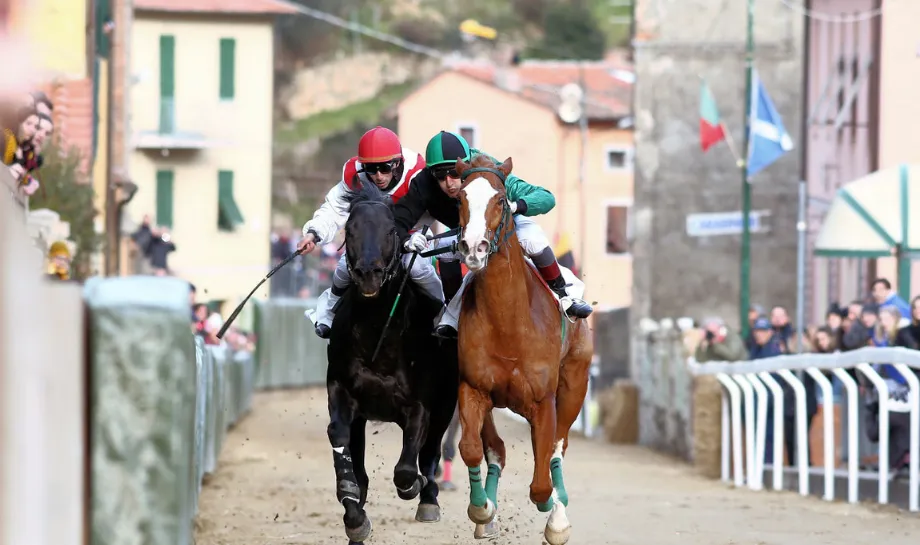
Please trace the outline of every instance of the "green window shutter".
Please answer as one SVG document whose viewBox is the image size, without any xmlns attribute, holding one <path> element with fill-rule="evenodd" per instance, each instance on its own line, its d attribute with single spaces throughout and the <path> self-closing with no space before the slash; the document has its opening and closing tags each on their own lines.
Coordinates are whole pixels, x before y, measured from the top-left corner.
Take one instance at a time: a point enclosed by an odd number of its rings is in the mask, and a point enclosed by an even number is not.
<svg viewBox="0 0 920 545">
<path fill-rule="evenodd" d="M 159 170 L 156 174 L 156 224 L 172 228 L 173 224 L 174 175 L 173 171 L 167 170 Z"/>
<path fill-rule="evenodd" d="M 225 100 L 232 100 L 235 95 L 235 39 L 229 38 L 224 38 L 220 40 L 220 99 Z"/>
<path fill-rule="evenodd" d="M 218 172 L 218 229 L 222 231 L 232 231 L 239 225 L 244 224 L 244 219 L 235 200 L 233 191 L 234 173 L 230 171 L 223 170 Z"/>
<path fill-rule="evenodd" d="M 161 133 L 172 133 L 174 129 L 175 74 L 175 38 L 171 35 L 160 35 L 160 112 L 159 127 Z"/>
</svg>

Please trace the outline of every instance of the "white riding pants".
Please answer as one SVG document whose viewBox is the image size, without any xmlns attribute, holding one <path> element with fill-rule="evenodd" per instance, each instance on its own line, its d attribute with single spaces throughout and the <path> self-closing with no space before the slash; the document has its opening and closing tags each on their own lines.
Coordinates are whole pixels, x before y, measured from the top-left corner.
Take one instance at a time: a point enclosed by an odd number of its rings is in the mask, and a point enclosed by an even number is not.
<svg viewBox="0 0 920 545">
<path fill-rule="evenodd" d="M 417 257 L 410 272 L 410 278 L 426 293 L 433 298 L 443 303 L 444 299 L 443 289 L 441 281 L 430 258 Z M 334 314 L 332 309 L 341 297 L 333 294 L 331 287 L 323 292 L 317 301 L 316 318 L 315 323 L 331 327 Z M 345 254 L 342 254 L 333 275 L 333 285 L 342 293 L 352 281 L 348 272 Z M 408 267 L 412 254 L 408 253 L 402 256 L 403 267 Z M 390 281 L 402 281 L 398 276 Z"/>
<path fill-rule="evenodd" d="M 515 232 L 526 256 L 536 256 L 543 252 L 550 244 L 540 225 L 529 217 L 523 216 L 514 216 Z M 473 274 L 467 274 L 464 278 L 458 291 L 444 310 L 439 325 L 448 325 L 457 329 L 463 293 Z M 566 284 L 572 284 L 565 289 L 570 298 L 582 299 L 585 289 L 585 285 L 571 270 L 559 264 L 560 271 Z M 462 256 L 458 252 L 450 254 L 443 254 L 439 257 L 443 260 L 462 260 Z"/>
</svg>

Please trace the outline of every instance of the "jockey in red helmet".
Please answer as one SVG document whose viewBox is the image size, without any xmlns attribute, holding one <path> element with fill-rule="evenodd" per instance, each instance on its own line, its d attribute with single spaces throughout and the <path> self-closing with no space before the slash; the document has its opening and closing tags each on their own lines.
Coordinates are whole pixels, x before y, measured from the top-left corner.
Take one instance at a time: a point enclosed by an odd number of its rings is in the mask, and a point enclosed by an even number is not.
<svg viewBox="0 0 920 545">
<path fill-rule="evenodd" d="M 365 133 L 358 142 L 358 154 L 344 164 L 342 180 L 328 192 L 322 205 L 303 227 L 303 238 L 297 246 L 305 253 L 312 251 L 317 244 L 331 242 L 346 222 L 349 207 L 344 197 L 349 193 L 360 188 L 363 181 L 371 182 L 388 194 L 394 203 L 405 195 L 414 176 L 425 168 L 425 160 L 420 154 L 402 146 L 397 135 L 389 129 L 378 126 Z M 322 294 L 318 300 L 314 319 L 316 334 L 322 338 L 328 338 L 333 318 L 333 307 L 351 283 L 344 253 L 333 275 L 333 285 Z M 417 259 L 409 275 L 430 297 L 443 302 L 444 298 L 442 286 L 431 260 Z M 404 258 L 404 265 L 408 265 L 409 253 Z"/>
</svg>

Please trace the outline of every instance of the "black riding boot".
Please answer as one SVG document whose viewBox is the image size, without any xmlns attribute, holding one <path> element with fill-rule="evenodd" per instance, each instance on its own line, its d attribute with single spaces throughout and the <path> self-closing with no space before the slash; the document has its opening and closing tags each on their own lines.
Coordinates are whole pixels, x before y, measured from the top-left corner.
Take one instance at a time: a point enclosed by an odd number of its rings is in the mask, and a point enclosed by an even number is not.
<svg viewBox="0 0 920 545">
<path fill-rule="evenodd" d="M 448 339 L 453 339 L 457 338 L 457 330 L 449 325 L 445 324 L 441 324 L 436 327 L 434 331 L 435 336 Z"/>
<path fill-rule="evenodd" d="M 571 317 L 578 318 L 587 318 L 593 311 L 592 307 L 584 301 L 580 299 L 568 296 L 565 290 L 566 286 L 564 278 L 560 275 L 548 283 L 551 289 L 561 298 L 568 297 L 572 301 L 572 305 L 567 309 L 566 314 Z"/>
</svg>

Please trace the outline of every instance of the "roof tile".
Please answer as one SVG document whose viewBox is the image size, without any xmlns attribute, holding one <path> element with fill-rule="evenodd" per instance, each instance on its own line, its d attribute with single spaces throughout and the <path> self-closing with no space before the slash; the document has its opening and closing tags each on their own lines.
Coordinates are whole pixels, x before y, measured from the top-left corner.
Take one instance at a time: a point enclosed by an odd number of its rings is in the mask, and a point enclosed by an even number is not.
<svg viewBox="0 0 920 545">
<path fill-rule="evenodd" d="M 518 92 L 521 96 L 549 108 L 555 109 L 560 101 L 558 93 L 563 86 L 570 83 L 580 83 L 580 65 L 573 61 L 524 61 L 515 67 L 499 68 L 492 64 L 471 63 L 454 65 L 454 69 L 465 75 L 497 86 L 502 72 L 506 71 L 518 79 L 520 87 Z M 615 119 L 628 115 L 631 110 L 632 85 L 614 76 L 612 71 L 616 69 L 632 72 L 632 68 L 621 62 L 602 61 L 585 63 L 584 69 L 587 109 L 589 117 L 596 120 L 608 120 Z"/>
<path fill-rule="evenodd" d="M 171 12 L 204 13 L 263 14 L 292 14 L 299 13 L 295 5 L 281 0 L 134 0 L 134 10 L 145 11 L 164 11 Z"/>
</svg>

